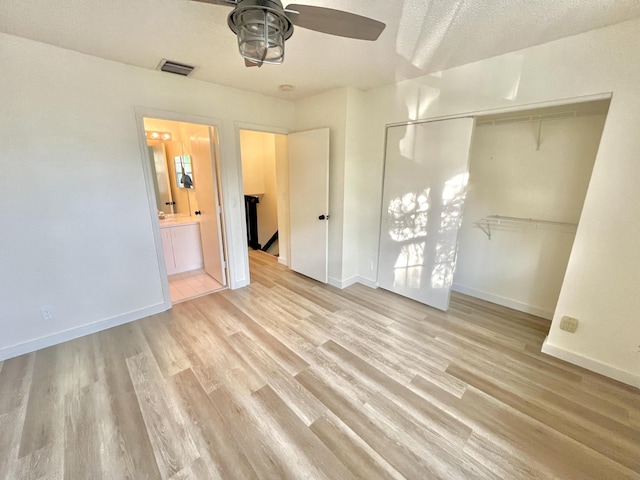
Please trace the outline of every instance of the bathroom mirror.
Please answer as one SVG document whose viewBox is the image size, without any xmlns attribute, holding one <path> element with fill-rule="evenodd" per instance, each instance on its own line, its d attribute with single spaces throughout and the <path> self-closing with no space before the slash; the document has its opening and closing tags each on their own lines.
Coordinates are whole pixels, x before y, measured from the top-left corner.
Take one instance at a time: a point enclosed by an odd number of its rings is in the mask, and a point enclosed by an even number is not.
<svg viewBox="0 0 640 480">
<path fill-rule="evenodd" d="M 155 193 L 158 211 L 162 211 L 166 214 L 170 214 L 174 213 L 172 198 L 167 168 L 165 148 L 163 143 L 152 145 L 148 145 L 149 155 L 151 162 L 151 166 L 154 173 L 153 177 Z"/>
<path fill-rule="evenodd" d="M 167 214 L 173 214 L 190 215 L 190 201 L 189 188 L 193 188 L 192 183 L 193 175 L 191 157 L 183 154 L 183 148 L 181 142 L 175 141 L 165 141 L 147 140 L 149 152 L 150 165 L 153 171 L 154 187 L 158 211 Z M 183 182 L 187 178 L 183 176 L 188 174 L 191 181 L 191 187 L 185 187 Z M 181 170 L 184 164 L 184 175 Z"/>
</svg>

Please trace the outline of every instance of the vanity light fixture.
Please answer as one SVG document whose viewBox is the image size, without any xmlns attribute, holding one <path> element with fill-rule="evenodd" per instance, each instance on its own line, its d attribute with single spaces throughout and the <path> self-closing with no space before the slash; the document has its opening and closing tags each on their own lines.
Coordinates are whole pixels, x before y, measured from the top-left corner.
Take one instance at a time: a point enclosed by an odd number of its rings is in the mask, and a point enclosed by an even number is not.
<svg viewBox="0 0 640 480">
<path fill-rule="evenodd" d="M 152 140 L 158 140 L 169 141 L 173 138 L 170 132 L 149 131 L 145 131 L 146 138 Z"/>
</svg>

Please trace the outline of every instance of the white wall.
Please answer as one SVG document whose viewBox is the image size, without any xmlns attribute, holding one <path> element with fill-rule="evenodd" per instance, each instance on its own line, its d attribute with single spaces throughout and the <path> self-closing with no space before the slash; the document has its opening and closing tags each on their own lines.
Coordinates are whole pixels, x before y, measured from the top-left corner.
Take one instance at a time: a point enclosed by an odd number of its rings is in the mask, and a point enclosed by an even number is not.
<svg viewBox="0 0 640 480">
<path fill-rule="evenodd" d="M 279 263 L 289 266 L 290 250 L 290 220 L 289 197 L 289 168 L 288 159 L 287 136 L 282 134 L 274 134 L 274 141 L 276 168 L 278 223 L 278 228 L 279 234 L 278 243 Z"/>
<path fill-rule="evenodd" d="M 242 164 L 242 171 L 244 191 L 244 195 L 254 195 L 263 194 L 265 190 L 264 159 L 264 139 L 265 133 L 248 130 L 240 130 L 240 144 Z"/>
<path fill-rule="evenodd" d="M 358 159 L 362 197 L 359 216 L 362 241 L 358 272 L 368 277 L 367 262 L 377 259 L 385 124 L 519 106 L 562 99 L 613 92 L 613 97 L 556 311 L 545 349 L 559 356 L 640 387 L 640 360 L 638 349 L 640 342 L 640 296 L 637 291 L 640 280 L 640 161 L 640 136 L 636 133 L 640 122 L 640 65 L 637 61 L 637 53 L 640 48 L 640 19 L 624 23 L 386 87 L 367 91 L 369 131 L 364 154 Z M 565 314 L 580 319 L 578 331 L 572 334 L 559 330 L 559 320 Z"/>
<path fill-rule="evenodd" d="M 493 229 L 491 239 L 473 223 L 486 216 L 497 215 L 578 224 L 605 120 L 604 114 L 584 117 L 547 120 L 542 123 L 540 148 L 537 149 L 538 122 L 501 123 L 494 125 L 481 125 L 476 127 L 470 155 L 469 178 L 462 225 L 459 231 L 457 267 L 454 279 L 454 290 L 476 296 L 493 302 L 551 319 L 556 305 L 575 235 L 571 228 L 516 226 Z"/>
<path fill-rule="evenodd" d="M 269 240 L 278 230 L 278 197 L 276 177 L 276 163 L 275 134 L 265 134 L 264 142 L 265 146 L 264 153 L 264 180 L 265 188 L 264 195 L 258 207 L 259 242 L 264 247 Z"/>
<path fill-rule="evenodd" d="M 343 247 L 342 285 L 345 286 L 355 281 L 366 283 L 358 274 L 358 259 L 360 251 L 361 233 L 359 229 L 360 204 L 361 200 L 368 201 L 367 197 L 361 198 L 358 188 L 360 173 L 357 159 L 362 156 L 367 134 L 367 113 L 366 96 L 364 92 L 350 87 L 347 91 L 347 97 L 345 149 L 344 184 L 344 193 Z"/>
<path fill-rule="evenodd" d="M 156 211 L 149 206 L 143 173 L 142 150 L 136 123 L 135 107 L 217 119 L 219 129 L 229 251 L 232 286 L 244 285 L 248 278 L 242 210 L 243 205 L 235 138 L 235 122 L 253 123 L 292 130 L 294 107 L 292 103 L 167 74 L 111 62 L 0 33 L 0 60 L 4 68 L 0 80 L 1 101 L 0 130 L 0 184 L 5 200 L 0 216 L 0 359 L 130 320 L 164 309 L 162 282 L 158 264 L 152 224 Z M 56 319 L 44 321 L 39 312 L 43 304 L 52 307 Z"/>
<path fill-rule="evenodd" d="M 296 102 L 296 132 L 326 127 L 330 128 L 329 237 L 329 284 L 340 287 L 345 287 L 357 281 L 373 284 L 358 276 L 358 263 L 360 239 L 359 224 L 360 193 L 358 189 L 360 172 L 357 159 L 363 155 L 363 146 L 367 140 L 367 109 L 365 93 L 354 88 L 343 88 L 333 90 Z"/>
</svg>

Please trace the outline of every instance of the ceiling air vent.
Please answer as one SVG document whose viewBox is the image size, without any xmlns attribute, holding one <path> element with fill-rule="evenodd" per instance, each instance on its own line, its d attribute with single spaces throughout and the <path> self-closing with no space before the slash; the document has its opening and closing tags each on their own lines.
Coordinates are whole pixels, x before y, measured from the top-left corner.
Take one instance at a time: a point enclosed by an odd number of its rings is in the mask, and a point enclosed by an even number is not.
<svg viewBox="0 0 640 480">
<path fill-rule="evenodd" d="M 159 63 L 158 69 L 162 71 L 180 75 L 187 76 L 191 74 L 195 68 L 195 67 L 188 65 L 164 59 Z"/>
</svg>

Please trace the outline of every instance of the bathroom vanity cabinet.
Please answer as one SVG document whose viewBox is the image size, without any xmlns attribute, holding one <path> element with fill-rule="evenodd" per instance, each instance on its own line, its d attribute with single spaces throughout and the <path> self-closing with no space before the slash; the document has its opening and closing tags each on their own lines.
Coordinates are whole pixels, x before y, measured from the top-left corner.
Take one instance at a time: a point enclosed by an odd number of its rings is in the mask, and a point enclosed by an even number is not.
<svg viewBox="0 0 640 480">
<path fill-rule="evenodd" d="M 187 219 L 182 221 L 161 221 L 160 226 L 163 250 L 168 275 L 203 268 L 203 260 L 199 224 L 197 221 Z"/>
</svg>

